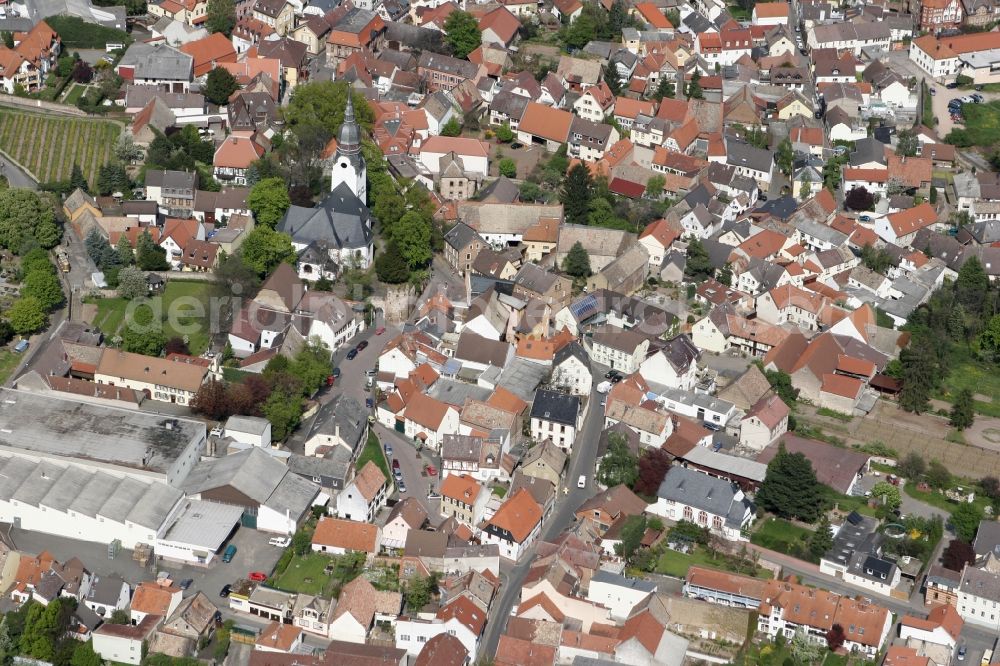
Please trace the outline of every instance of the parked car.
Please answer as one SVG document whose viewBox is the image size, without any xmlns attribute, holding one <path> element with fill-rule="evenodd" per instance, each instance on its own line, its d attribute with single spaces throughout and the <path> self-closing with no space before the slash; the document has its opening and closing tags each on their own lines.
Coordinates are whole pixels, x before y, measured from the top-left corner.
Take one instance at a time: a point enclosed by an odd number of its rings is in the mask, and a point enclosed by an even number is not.
<svg viewBox="0 0 1000 666">
<path fill-rule="evenodd" d="M 392 466 L 393 470 L 399 470 L 400 468 L 400 464 L 397 458 L 392 461 Z"/>
<path fill-rule="evenodd" d="M 870 215 L 862 215 L 857 219 L 862 222 L 871 222 L 872 219 Z"/>
<path fill-rule="evenodd" d="M 964 96 L 959 100 L 963 103 L 974 103 L 974 99 L 970 96 Z"/>
<path fill-rule="evenodd" d="M 263 572 L 259 571 L 249 572 L 248 576 L 249 580 L 256 582 L 264 582 L 267 578 L 267 574 Z"/>
<path fill-rule="evenodd" d="M 216 626 L 217 627 L 221 627 L 223 623 L 223 619 L 221 611 L 217 610 L 213 616 L 213 620 Z"/>
<path fill-rule="evenodd" d="M 231 592 L 232 586 L 231 584 L 225 584 L 222 588 L 220 592 L 220 597 L 224 598 L 228 598 Z"/>
<path fill-rule="evenodd" d="M 932 87 L 932 88 L 929 89 L 929 94 L 932 96 L 936 95 L 937 91 L 935 90 L 937 89 Z"/>
<path fill-rule="evenodd" d="M 580 475 L 578 479 L 578 488 L 585 488 L 586 486 L 586 476 L 584 475 Z"/>
<path fill-rule="evenodd" d="M 977 91 L 982 91 L 984 90 L 984 86 L 981 84 L 977 84 L 979 85 L 975 85 L 974 88 Z"/>
<path fill-rule="evenodd" d="M 341 374 L 341 369 L 338 367 L 334 367 L 332 371 L 332 375 L 335 379 L 340 378 Z"/>
<path fill-rule="evenodd" d="M 193 579 L 185 579 L 179 582 L 178 587 L 182 590 L 188 590 L 193 583 Z"/>
<path fill-rule="evenodd" d="M 426 465 L 425 470 L 426 471 L 428 475 L 432 477 L 437 476 L 437 469 L 432 465 Z"/>
<path fill-rule="evenodd" d="M 357 356 L 358 352 L 357 348 L 352 348 L 346 355 L 346 359 L 348 360 L 352 360 Z"/>
<path fill-rule="evenodd" d="M 959 661 L 964 661 L 966 657 L 967 651 L 967 647 L 964 645 L 959 648 L 957 656 Z"/>
<path fill-rule="evenodd" d="M 284 548 L 290 545 L 291 541 L 290 537 L 274 537 L 269 540 L 269 545 Z"/>
<path fill-rule="evenodd" d="M 392 446 L 390 444 L 386 443 L 385 445 L 384 443 L 384 449 L 385 455 L 391 457 L 393 452 Z"/>
<path fill-rule="evenodd" d="M 29 347 L 29 340 L 22 340 L 17 343 L 13 348 L 14 352 L 18 353 L 22 353 L 26 351 Z"/>
<path fill-rule="evenodd" d="M 374 400 L 371 398 L 366 398 L 366 408 L 371 409 L 374 407 Z"/>
<path fill-rule="evenodd" d="M 231 562 L 237 552 L 237 547 L 231 543 L 225 550 L 222 557 L 222 561 L 225 563 Z"/>
<path fill-rule="evenodd" d="M 704 421 L 703 425 L 705 428 L 716 432 L 722 430 L 722 425 L 712 422 Z"/>
<path fill-rule="evenodd" d="M 959 88 L 957 82 L 951 82 L 947 84 L 946 83 L 946 88 L 951 89 L 955 89 Z"/>
<path fill-rule="evenodd" d="M 384 326 L 379 326 L 375 331 L 375 335 L 379 336 L 384 334 L 386 330 Z"/>
<path fill-rule="evenodd" d="M 368 345 L 369 344 L 367 340 L 362 340 L 357 344 L 356 348 L 359 352 L 365 349 Z"/>
<path fill-rule="evenodd" d="M 596 389 L 598 393 L 604 394 L 609 392 L 611 387 L 611 382 L 607 381 L 599 383 Z"/>
<path fill-rule="evenodd" d="M 978 104 L 983 103 L 984 99 L 985 98 L 981 95 L 977 94 L 972 94 L 971 97 L 972 98 L 974 102 Z"/>
</svg>

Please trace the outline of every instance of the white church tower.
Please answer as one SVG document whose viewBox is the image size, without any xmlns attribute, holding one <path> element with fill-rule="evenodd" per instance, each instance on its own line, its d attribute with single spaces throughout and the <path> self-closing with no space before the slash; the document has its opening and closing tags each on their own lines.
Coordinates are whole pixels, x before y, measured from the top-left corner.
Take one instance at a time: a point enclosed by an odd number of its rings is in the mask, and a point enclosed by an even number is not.
<svg viewBox="0 0 1000 666">
<path fill-rule="evenodd" d="M 342 183 L 347 185 L 363 204 L 367 205 L 366 176 L 366 164 L 361 151 L 361 132 L 355 118 L 351 92 L 348 90 L 344 121 L 339 131 L 337 150 L 335 155 L 331 181 L 331 190 L 335 190 Z"/>
</svg>

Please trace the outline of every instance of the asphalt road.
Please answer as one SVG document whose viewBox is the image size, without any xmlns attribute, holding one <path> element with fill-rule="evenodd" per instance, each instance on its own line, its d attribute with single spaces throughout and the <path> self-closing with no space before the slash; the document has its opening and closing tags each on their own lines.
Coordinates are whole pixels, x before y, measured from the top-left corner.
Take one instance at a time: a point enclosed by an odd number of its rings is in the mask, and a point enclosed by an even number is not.
<svg viewBox="0 0 1000 666">
<path fill-rule="evenodd" d="M 603 366 L 592 365 L 595 381 L 595 388 L 590 397 L 590 405 L 582 427 L 573 447 L 569 464 L 564 476 L 568 492 L 565 496 L 560 492 L 552 514 L 542 530 L 540 540 L 551 541 L 566 529 L 574 520 L 576 510 L 587 500 L 596 494 L 598 490 L 593 479 L 597 448 L 604 421 L 600 395 L 596 392 L 597 378 L 602 377 L 607 368 Z M 504 630 L 512 608 L 519 598 L 523 581 L 535 556 L 535 547 L 533 546 L 509 571 L 501 573 L 502 588 L 499 598 L 494 602 L 481 643 L 481 655 L 492 655 L 496 652 L 500 636 Z M 578 488 L 576 481 L 580 475 L 586 475 L 587 483 L 585 488 Z"/>
<path fill-rule="evenodd" d="M 38 184 L 35 180 L 8 158 L 0 153 L 0 175 L 7 177 L 10 187 L 24 188 L 36 190 Z"/>
</svg>

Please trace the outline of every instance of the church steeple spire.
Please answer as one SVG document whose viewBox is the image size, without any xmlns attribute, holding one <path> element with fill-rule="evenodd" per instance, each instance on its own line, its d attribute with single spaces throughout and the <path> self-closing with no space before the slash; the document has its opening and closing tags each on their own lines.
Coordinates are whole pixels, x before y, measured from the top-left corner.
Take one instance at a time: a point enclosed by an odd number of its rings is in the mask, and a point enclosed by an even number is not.
<svg viewBox="0 0 1000 666">
<path fill-rule="evenodd" d="M 341 184 L 346 184 L 351 190 L 363 203 L 367 204 L 366 164 L 361 149 L 361 129 L 356 119 L 351 90 L 347 91 L 347 100 L 345 108 L 344 119 L 337 136 L 337 148 L 331 175 L 331 190 L 335 189 Z"/>
</svg>

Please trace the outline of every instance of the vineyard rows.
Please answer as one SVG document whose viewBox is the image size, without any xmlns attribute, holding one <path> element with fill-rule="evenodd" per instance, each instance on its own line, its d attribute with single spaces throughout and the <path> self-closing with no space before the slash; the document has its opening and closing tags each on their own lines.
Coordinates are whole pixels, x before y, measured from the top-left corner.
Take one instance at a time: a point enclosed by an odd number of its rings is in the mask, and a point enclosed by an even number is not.
<svg viewBox="0 0 1000 666">
<path fill-rule="evenodd" d="M 93 185 L 100 166 L 111 160 L 114 146 L 121 129 L 119 124 L 111 121 L 55 117 L 29 113 L 5 111 L 0 112 L 0 149 L 31 171 L 42 183 L 69 179 L 74 162 L 79 164 L 89 182 Z"/>
</svg>

